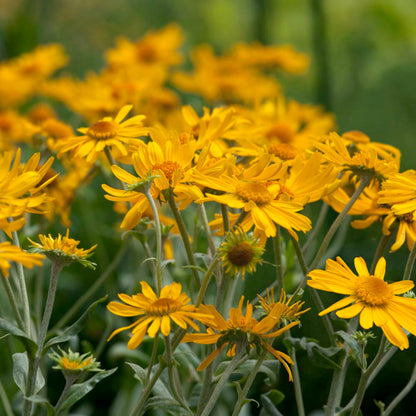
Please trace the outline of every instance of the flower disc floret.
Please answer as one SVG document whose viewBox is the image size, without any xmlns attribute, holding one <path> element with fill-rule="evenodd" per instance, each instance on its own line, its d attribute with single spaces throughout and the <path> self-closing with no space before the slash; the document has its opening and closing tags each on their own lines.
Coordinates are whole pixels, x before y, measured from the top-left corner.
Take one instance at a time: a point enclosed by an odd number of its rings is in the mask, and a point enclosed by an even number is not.
<svg viewBox="0 0 416 416">
<path fill-rule="evenodd" d="M 86 133 L 91 138 L 99 140 L 112 138 L 117 135 L 119 125 L 112 120 L 102 120 L 95 123 L 89 127 Z"/>
<path fill-rule="evenodd" d="M 239 182 L 236 187 L 236 193 L 243 201 L 248 202 L 252 201 L 259 205 L 263 205 L 269 203 L 273 199 L 273 195 L 272 195 L 264 184 L 257 182 Z"/>
</svg>

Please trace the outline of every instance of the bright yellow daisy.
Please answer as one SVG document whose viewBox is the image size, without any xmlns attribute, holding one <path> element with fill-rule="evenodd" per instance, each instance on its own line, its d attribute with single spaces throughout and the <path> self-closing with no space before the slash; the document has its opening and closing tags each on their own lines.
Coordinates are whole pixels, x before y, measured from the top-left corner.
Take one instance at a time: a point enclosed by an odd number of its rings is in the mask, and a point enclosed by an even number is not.
<svg viewBox="0 0 416 416">
<path fill-rule="evenodd" d="M 45 256 L 41 254 L 32 253 L 28 253 L 23 250 L 19 247 L 13 245 L 9 242 L 2 242 L 0 245 L 0 269 L 2 273 L 5 277 L 9 277 L 9 270 L 11 266 L 10 262 L 14 262 L 21 263 L 24 267 L 31 268 L 34 266 L 38 266 L 42 265 L 42 261 Z"/>
<path fill-rule="evenodd" d="M 193 322 L 193 319 L 206 321 L 211 318 L 208 313 L 199 311 L 195 306 L 189 304 L 190 298 L 182 290 L 182 285 L 176 282 L 163 287 L 159 297 L 158 297 L 147 282 L 141 280 L 142 293 L 135 294 L 131 296 L 124 294 L 117 295 L 123 303 L 112 301 L 107 305 L 107 309 L 114 314 L 119 316 L 128 317 L 134 316 L 139 317 L 133 324 L 119 328 L 112 332 L 108 340 L 112 339 L 115 335 L 125 330 L 132 328 L 132 336 L 128 342 L 127 347 L 130 349 L 136 349 L 141 343 L 146 333 L 153 338 L 159 330 L 165 336 L 170 335 L 172 322 L 185 330 L 189 325 L 196 330 L 199 330 L 198 326 Z"/>
<path fill-rule="evenodd" d="M 74 156 L 86 158 L 87 162 L 94 162 L 106 147 L 115 147 L 124 157 L 128 154 L 126 146 L 131 140 L 147 134 L 147 129 L 143 127 L 144 115 L 137 115 L 123 121 L 132 108 L 132 105 L 124 105 L 115 117 L 105 117 L 88 127 L 79 128 L 78 131 L 84 135 L 80 136 L 62 139 L 61 143 L 58 141 L 55 146 L 58 151 L 58 156 L 70 151 Z"/>
<path fill-rule="evenodd" d="M 273 331 L 282 317 L 279 305 L 274 306 L 267 315 L 260 320 L 253 318 L 253 306 L 247 301 L 246 310 L 244 316 L 242 311 L 244 300 L 244 295 L 240 300 L 238 308 L 230 308 L 229 318 L 227 321 L 220 315 L 213 305 L 200 305 L 200 311 L 213 316 L 214 318 L 211 323 L 203 322 L 208 326 L 207 333 L 202 333 L 186 334 L 181 342 L 193 342 L 201 344 L 217 344 L 217 348 L 201 363 L 197 369 L 201 371 L 206 368 L 223 349 L 227 346 L 228 350 L 227 355 L 234 356 L 236 348 L 239 343 L 261 351 L 268 351 L 281 362 L 287 371 L 289 376 L 289 380 L 294 381 L 288 364 L 293 364 L 292 359 L 288 355 L 273 348 L 267 340 L 268 339 L 277 337 L 292 327 L 299 324 L 299 321 L 295 321 L 277 330 Z"/>
<path fill-rule="evenodd" d="M 363 258 L 359 257 L 355 258 L 354 262 L 357 274 L 353 272 L 341 258 L 337 257 L 336 261 L 327 259 L 325 270 L 313 270 L 308 275 L 311 279 L 306 283 L 313 288 L 341 294 L 347 296 L 319 313 L 320 316 L 339 309 L 336 313 L 339 318 L 347 319 L 360 315 L 360 324 L 364 329 L 368 329 L 375 325 L 381 328 L 389 341 L 402 350 L 409 347 L 409 342 L 406 334 L 402 328 L 416 336 L 416 299 L 396 296 L 407 292 L 414 287 L 414 283 L 409 280 L 400 281 L 388 284 L 384 279 L 386 268 L 386 262 L 384 257 L 380 258 L 376 266 L 374 274 L 370 274 Z"/>
</svg>

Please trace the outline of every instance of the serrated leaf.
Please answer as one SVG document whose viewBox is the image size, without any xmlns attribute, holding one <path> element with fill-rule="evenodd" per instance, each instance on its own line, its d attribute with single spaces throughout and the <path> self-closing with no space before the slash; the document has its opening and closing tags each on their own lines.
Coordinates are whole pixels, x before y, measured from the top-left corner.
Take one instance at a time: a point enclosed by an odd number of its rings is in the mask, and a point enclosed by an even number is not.
<svg viewBox="0 0 416 416">
<path fill-rule="evenodd" d="M 26 351 L 22 353 L 15 353 L 12 355 L 13 363 L 13 378 L 16 384 L 24 395 L 26 394 L 28 379 L 28 374 L 29 364 L 27 352 Z M 38 393 L 42 389 L 45 384 L 45 380 L 40 370 L 38 370 L 35 382 L 34 394 Z"/>
<path fill-rule="evenodd" d="M 353 356 L 359 367 L 364 371 L 367 367 L 367 362 L 366 358 L 361 349 L 359 344 L 356 339 L 344 331 L 337 331 L 336 334 L 344 340 L 350 348 L 353 354 Z"/>
<path fill-rule="evenodd" d="M 82 329 L 85 323 L 91 314 L 99 304 L 107 300 L 108 296 L 107 295 L 99 299 L 90 305 L 84 313 L 80 317 L 75 323 L 68 327 L 60 334 L 52 338 L 46 343 L 42 353 L 45 354 L 50 347 L 56 344 L 65 342 L 75 335 L 77 335 Z"/>
<path fill-rule="evenodd" d="M 85 382 L 72 385 L 70 389 L 68 394 L 64 400 L 60 408 L 60 412 L 68 409 L 81 399 L 94 388 L 96 384 L 109 376 L 114 373 L 117 369 L 117 367 L 115 368 L 97 373 Z"/>
<path fill-rule="evenodd" d="M 0 328 L 10 334 L 17 338 L 25 345 L 26 349 L 33 353 L 37 351 L 37 345 L 35 341 L 26 334 L 26 333 L 13 323 L 3 318 L 0 318 Z"/>
</svg>

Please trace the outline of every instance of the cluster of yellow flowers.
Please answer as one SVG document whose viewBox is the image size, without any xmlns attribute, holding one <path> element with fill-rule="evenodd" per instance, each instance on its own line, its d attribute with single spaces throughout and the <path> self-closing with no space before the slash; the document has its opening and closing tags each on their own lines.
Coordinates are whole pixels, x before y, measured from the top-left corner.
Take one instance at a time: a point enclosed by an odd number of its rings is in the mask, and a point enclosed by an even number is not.
<svg viewBox="0 0 416 416">
<path fill-rule="evenodd" d="M 217 214 L 207 220 L 207 228 L 224 239 L 214 260 L 221 261 L 228 275 L 252 274 L 261 260 L 267 240 L 285 229 L 296 243 L 300 232 L 307 233 L 313 228 L 307 206 L 321 200 L 340 213 L 348 207 L 348 213 L 357 217 L 351 225 L 360 229 L 379 222 L 384 235 L 397 234 L 390 251 L 396 251 L 406 242 L 410 251 L 416 243 L 416 172 L 400 172 L 400 151 L 392 146 L 373 141 L 361 131 L 336 133 L 334 116 L 318 106 L 302 104 L 286 98 L 272 70 L 284 70 L 298 75 L 307 69 L 309 58 L 288 46 L 237 45 L 224 55 L 217 57 L 209 46 L 197 47 L 192 54 L 193 71 L 185 73 L 176 67 L 184 60 L 179 50 L 184 36 L 178 26 L 170 25 L 135 42 L 120 38 L 113 49 L 106 51 L 104 69 L 81 80 L 65 77 L 51 79 L 50 75 L 64 64 L 67 58 L 59 45 L 45 46 L 0 66 L 0 227 L 9 237 L 23 226 L 28 213 L 42 215 L 51 222 L 58 216 L 64 226 L 70 226 L 70 207 L 77 191 L 102 169 L 110 170 L 121 186 L 102 184 L 105 195 L 120 215 L 121 230 L 132 230 L 144 219 L 156 222 L 154 206 L 161 222 L 169 232 L 164 236 L 166 244 L 173 233 L 188 239 L 180 225 L 181 214 L 190 204 L 202 208 L 206 202 L 219 207 Z M 194 320 L 202 322 L 207 328 L 206 333 L 188 333 L 181 341 L 218 345 L 197 369 L 205 369 L 226 345 L 231 356 L 242 346 L 273 354 L 284 366 L 292 380 L 290 356 L 273 348 L 268 340 L 276 337 L 299 323 L 302 305 L 283 294 L 278 301 L 269 293 L 267 299 L 260 297 L 262 317 L 253 318 L 253 305 L 248 302 L 243 315 L 244 296 L 236 308 L 230 308 L 228 321 L 211 305 L 203 305 L 203 291 L 194 306 L 178 282 L 151 287 L 147 282 L 141 281 L 142 293 L 118 296 L 122 302 L 109 302 L 108 310 L 123 317 L 139 316 L 135 322 L 114 331 L 110 338 L 121 331 L 133 328 L 128 347 L 135 349 L 146 336 L 169 335 L 173 324 L 181 328 L 199 330 Z M 326 271 L 310 270 L 308 284 L 312 287 L 349 296 L 325 310 L 321 314 L 352 305 L 338 312 L 338 317 L 347 318 L 360 314 L 361 327 L 380 326 L 392 344 L 402 349 L 410 345 L 402 327 L 416 336 L 416 299 L 395 296 L 410 291 L 414 284 L 407 280 L 389 284 L 384 282 L 385 260 L 381 258 L 371 273 L 361 258 L 355 260 L 357 275 L 339 258 L 328 261 Z M 41 252 L 86 258 L 93 249 L 81 250 L 68 234 L 57 239 L 41 236 L 41 244 L 33 243 Z M 6 277 L 12 260 L 29 267 L 39 264 L 43 255 L 26 253 L 8 241 L 0 244 L 0 268 Z M 79 135 L 45 103 L 47 99 L 58 100 L 83 119 L 84 127 L 78 128 Z M 182 104 L 177 90 L 200 95 L 211 106 L 198 109 Z M 24 114 L 19 111 L 20 105 L 36 95 L 46 99 L 34 105 Z M 38 151 L 25 164 L 21 163 L 21 144 Z M 175 220 L 165 213 L 168 205 L 172 210 Z"/>
</svg>

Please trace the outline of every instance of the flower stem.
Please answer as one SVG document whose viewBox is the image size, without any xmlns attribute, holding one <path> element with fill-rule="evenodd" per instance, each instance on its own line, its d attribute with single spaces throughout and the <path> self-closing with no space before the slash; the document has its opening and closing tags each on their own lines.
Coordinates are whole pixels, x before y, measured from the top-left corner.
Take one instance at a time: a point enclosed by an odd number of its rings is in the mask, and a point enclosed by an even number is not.
<svg viewBox="0 0 416 416">
<path fill-rule="evenodd" d="M 293 361 L 292 372 L 294 384 L 294 388 L 295 396 L 297 407 L 298 416 L 305 416 L 305 412 L 304 407 L 302 390 L 300 378 L 298 364 L 297 366 L 296 352 L 294 348 L 293 348 L 290 355 Z"/>
<path fill-rule="evenodd" d="M 80 375 L 75 372 L 72 374 L 65 375 L 65 385 L 63 390 L 54 408 L 55 410 L 55 414 L 59 416 L 59 411 L 71 387 L 75 382 L 78 378 L 79 376 Z"/>
<path fill-rule="evenodd" d="M 317 267 L 321 260 L 330 242 L 338 229 L 344 220 L 353 204 L 354 204 L 365 188 L 369 183 L 371 179 L 371 175 L 362 175 L 360 183 L 358 187 L 353 194 L 348 202 L 332 224 L 329 229 L 322 242 L 317 254 L 316 255 L 309 268 L 311 270 Z"/>
<path fill-rule="evenodd" d="M 204 297 L 207 288 L 211 277 L 220 259 L 217 253 L 212 260 L 212 261 L 207 271 L 206 271 L 201 284 L 197 299 L 195 305 L 197 307 L 200 305 Z"/>
<path fill-rule="evenodd" d="M 416 242 L 415 242 L 409 254 L 406 264 L 405 269 L 402 280 L 409 280 L 411 276 L 412 271 L 416 256 Z"/>
<path fill-rule="evenodd" d="M 158 210 L 155 202 L 152 196 L 150 191 L 150 187 L 145 186 L 143 192 L 147 199 L 152 210 L 154 220 L 155 224 L 156 242 L 156 275 L 157 291 L 157 295 L 159 295 L 161 291 L 162 287 L 162 238 L 161 225 Z"/>
<path fill-rule="evenodd" d="M 6 413 L 6 416 L 14 416 L 10 402 L 5 391 L 2 383 L 0 379 L 0 398 L 3 405 L 3 407 Z"/>
<path fill-rule="evenodd" d="M 152 369 L 156 359 L 157 352 L 158 346 L 159 332 L 157 332 L 155 336 L 153 344 L 152 353 L 149 363 L 148 367 L 146 380 L 145 384 L 147 384 L 150 378 Z"/>
<path fill-rule="evenodd" d="M 179 210 L 177 206 L 174 198 L 173 191 L 170 189 L 163 193 L 169 205 L 174 216 L 180 232 L 187 256 L 189 264 L 192 266 L 196 266 L 196 264 L 194 256 L 185 224 Z M 195 279 L 198 284 L 200 284 L 200 281 L 198 273 L 196 269 L 192 267 L 191 269 Z"/>
<path fill-rule="evenodd" d="M 277 284 L 276 286 L 278 290 L 279 293 L 282 288 L 283 288 L 283 274 L 284 276 L 283 269 L 282 260 L 281 239 L 280 226 L 276 226 L 276 235 L 273 239 L 274 259 L 276 266 L 276 278 Z"/>
<path fill-rule="evenodd" d="M 245 346 L 239 345 L 234 356 L 223 373 L 204 408 L 200 416 L 208 416 L 211 412 L 215 405 L 224 387 L 230 376 L 238 365 L 241 359 L 245 353 Z"/>
<path fill-rule="evenodd" d="M 29 364 L 28 384 L 26 393 L 26 397 L 30 397 L 34 393 L 36 378 L 40 363 L 47 333 L 54 304 L 58 280 L 58 278 L 63 267 L 63 263 L 56 261 L 52 261 L 51 265 L 50 282 L 46 302 L 37 340 L 38 348 L 34 359 Z M 32 402 L 26 400 L 24 405 L 23 414 L 24 416 L 28 416 L 31 414 L 32 406 Z"/>
<path fill-rule="evenodd" d="M 1 273 L 1 277 L 6 293 L 8 297 L 17 321 L 20 328 L 24 330 L 25 326 L 19 310 L 15 296 L 9 280 Z"/>
<path fill-rule="evenodd" d="M 302 248 L 302 252 L 305 253 L 308 251 L 310 245 L 315 241 L 319 231 L 320 231 L 323 225 L 324 225 L 325 219 L 329 210 L 329 206 L 327 203 L 323 203 L 323 204 L 319 213 L 319 215 L 315 225 L 310 233 L 306 242 L 303 246 Z"/>
<path fill-rule="evenodd" d="M 370 272 L 371 274 L 374 273 L 375 267 L 378 261 L 383 255 L 388 243 L 390 240 L 392 236 L 391 232 L 389 235 L 383 235 L 379 243 L 371 265 Z"/>
</svg>

